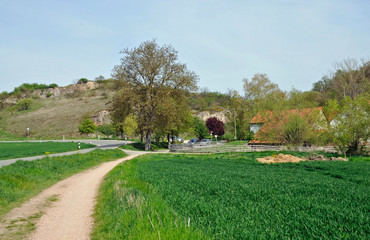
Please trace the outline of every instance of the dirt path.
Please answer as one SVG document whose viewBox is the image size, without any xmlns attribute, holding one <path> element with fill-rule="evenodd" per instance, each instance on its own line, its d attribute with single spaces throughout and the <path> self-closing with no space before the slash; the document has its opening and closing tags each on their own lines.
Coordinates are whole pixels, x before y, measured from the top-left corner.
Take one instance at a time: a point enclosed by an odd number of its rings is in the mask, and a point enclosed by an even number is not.
<svg viewBox="0 0 370 240">
<path fill-rule="evenodd" d="M 92 217 L 95 201 L 99 187 L 105 175 L 121 162 L 131 159 L 139 155 L 146 154 L 141 152 L 130 152 L 130 156 L 110 162 L 103 163 L 99 166 L 75 175 L 61 181 L 47 189 L 18 208 L 11 211 L 0 224 L 0 239 L 13 239 L 17 236 L 23 238 L 32 228 L 36 227 L 36 229 L 29 237 L 29 239 L 45 240 L 60 239 L 80 239 L 89 239 L 90 234 L 93 221 Z"/>
</svg>

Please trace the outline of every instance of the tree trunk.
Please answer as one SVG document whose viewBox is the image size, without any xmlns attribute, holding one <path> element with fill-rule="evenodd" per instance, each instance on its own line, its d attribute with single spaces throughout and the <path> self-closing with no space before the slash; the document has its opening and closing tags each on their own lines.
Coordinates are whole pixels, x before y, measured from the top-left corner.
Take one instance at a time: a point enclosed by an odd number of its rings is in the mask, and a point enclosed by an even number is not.
<svg viewBox="0 0 370 240">
<path fill-rule="evenodd" d="M 170 141 L 170 133 L 167 134 L 168 145 L 168 149 L 170 149 L 171 142 Z"/>
<path fill-rule="evenodd" d="M 234 111 L 234 140 L 236 140 L 237 131 L 236 126 L 236 114 Z"/>
<path fill-rule="evenodd" d="M 145 151 L 146 151 L 150 150 L 151 144 L 151 130 L 147 130 L 146 135 Z"/>
<path fill-rule="evenodd" d="M 143 143 L 144 134 L 142 130 L 140 133 L 140 137 L 141 141 L 140 139 L 141 143 Z"/>
</svg>

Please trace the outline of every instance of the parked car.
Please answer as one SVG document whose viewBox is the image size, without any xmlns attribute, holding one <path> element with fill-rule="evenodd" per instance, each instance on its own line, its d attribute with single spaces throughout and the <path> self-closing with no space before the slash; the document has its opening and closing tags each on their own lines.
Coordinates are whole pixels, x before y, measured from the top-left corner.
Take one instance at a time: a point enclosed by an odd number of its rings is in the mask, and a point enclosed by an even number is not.
<svg viewBox="0 0 370 240">
<path fill-rule="evenodd" d="M 200 145 L 206 145 L 211 144 L 211 139 L 202 139 L 200 143 Z"/>
<path fill-rule="evenodd" d="M 182 143 L 185 141 L 181 138 L 176 136 L 173 136 L 171 137 L 172 141 L 177 142 L 181 142 Z"/>
<path fill-rule="evenodd" d="M 189 140 L 188 143 L 188 144 L 192 144 L 197 143 L 199 142 L 199 138 L 193 138 Z"/>
</svg>

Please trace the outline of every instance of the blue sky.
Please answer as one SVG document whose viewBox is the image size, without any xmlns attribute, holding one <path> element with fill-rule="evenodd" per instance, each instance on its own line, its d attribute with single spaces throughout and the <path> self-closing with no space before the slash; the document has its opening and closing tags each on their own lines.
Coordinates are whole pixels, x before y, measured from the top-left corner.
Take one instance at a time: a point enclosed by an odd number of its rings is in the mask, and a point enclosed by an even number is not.
<svg viewBox="0 0 370 240">
<path fill-rule="evenodd" d="M 310 1 L 290 0 L 197 0 L 157 0 L 119 1 L 111 0 L 93 1 L 80 1 L 0 0 L 0 91 L 11 91 L 22 83 L 56 83 L 61 86 L 65 86 L 82 77 L 93 79 L 100 75 L 109 77 L 114 65 L 119 64 L 120 49 L 137 47 L 141 42 L 155 38 L 159 44 L 171 44 L 178 52 L 180 61 L 187 64 L 189 69 L 195 71 L 200 77 L 199 86 L 214 91 L 225 92 L 229 89 L 235 89 L 243 93 L 243 78 L 251 79 L 255 73 L 265 73 L 284 90 L 290 90 L 293 86 L 302 91 L 310 90 L 313 83 L 333 69 L 333 63 L 349 58 L 370 57 L 370 0 L 314 0 Z"/>
</svg>

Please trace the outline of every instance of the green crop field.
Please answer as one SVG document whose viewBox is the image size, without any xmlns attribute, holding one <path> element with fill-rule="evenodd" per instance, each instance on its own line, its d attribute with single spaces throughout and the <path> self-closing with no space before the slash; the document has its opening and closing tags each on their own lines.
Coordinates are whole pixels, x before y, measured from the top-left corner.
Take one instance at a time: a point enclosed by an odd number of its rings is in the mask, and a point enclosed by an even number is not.
<svg viewBox="0 0 370 240">
<path fill-rule="evenodd" d="M 25 157 L 41 155 L 57 153 L 66 152 L 71 151 L 78 150 L 78 142 L 11 142 L 13 143 L 5 142 L 0 142 L 0 160 Z M 94 145 L 82 143 L 80 143 L 81 150 L 82 149 L 94 147 Z"/>
<path fill-rule="evenodd" d="M 93 239 L 263 239 L 366 239 L 370 234 L 370 194 L 369 190 L 370 180 L 370 162 L 357 157 L 355 162 L 313 162 L 285 163 L 268 165 L 257 162 L 256 157 L 271 156 L 273 152 L 238 153 L 190 155 L 160 154 L 142 156 L 122 164 L 109 174 L 101 189 L 95 216 L 95 225 Z M 289 153 L 297 156 L 310 155 L 307 153 Z"/>
</svg>

